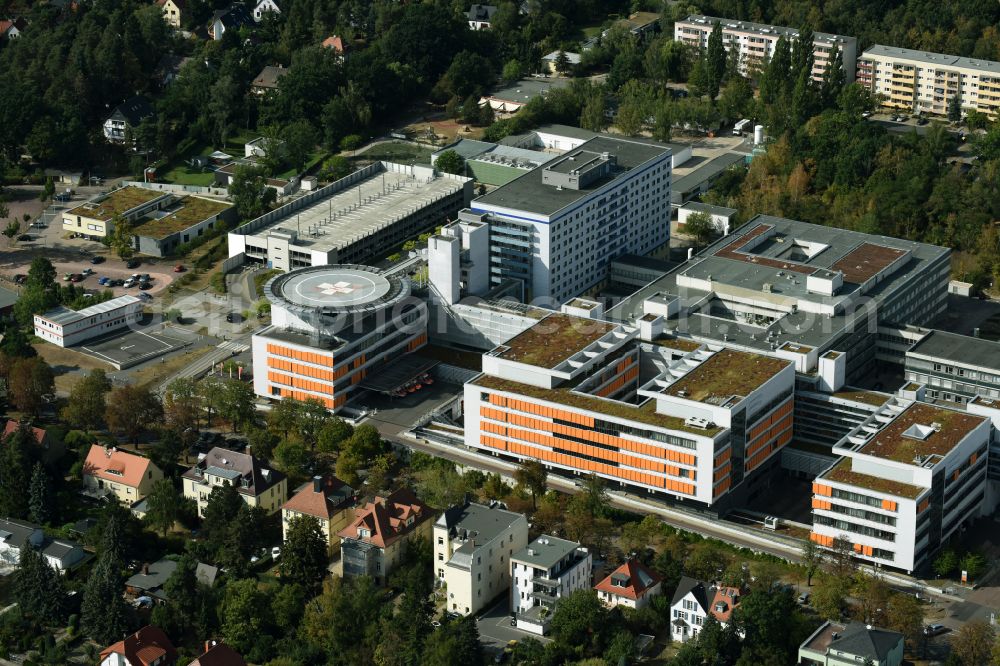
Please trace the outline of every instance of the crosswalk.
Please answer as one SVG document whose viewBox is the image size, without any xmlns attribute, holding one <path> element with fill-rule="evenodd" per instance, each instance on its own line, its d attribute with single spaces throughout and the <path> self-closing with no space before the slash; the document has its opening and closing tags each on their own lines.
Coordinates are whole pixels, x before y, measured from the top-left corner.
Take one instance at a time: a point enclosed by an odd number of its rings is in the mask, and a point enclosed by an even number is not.
<svg viewBox="0 0 1000 666">
<path fill-rule="evenodd" d="M 250 349 L 250 345 L 234 341 L 227 341 L 218 345 L 218 349 L 228 350 L 237 353 L 241 353 Z"/>
</svg>

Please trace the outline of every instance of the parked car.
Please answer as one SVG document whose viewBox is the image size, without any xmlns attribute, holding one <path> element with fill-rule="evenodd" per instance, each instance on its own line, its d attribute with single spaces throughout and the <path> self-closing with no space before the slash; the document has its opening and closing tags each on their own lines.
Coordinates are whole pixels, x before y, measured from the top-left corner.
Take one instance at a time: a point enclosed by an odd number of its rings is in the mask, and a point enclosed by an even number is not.
<svg viewBox="0 0 1000 666">
<path fill-rule="evenodd" d="M 916 122 L 917 125 L 923 126 L 928 124 L 929 120 L 925 117 L 919 117 Z"/>
<path fill-rule="evenodd" d="M 228 313 L 226 316 L 226 321 L 229 323 L 241 323 L 243 320 L 242 315 L 238 313 Z"/>
<path fill-rule="evenodd" d="M 27 279 L 27 276 L 23 274 L 16 274 L 14 277 L 14 282 L 17 284 L 22 285 L 20 284 L 25 284 Z"/>
<path fill-rule="evenodd" d="M 924 627 L 924 636 L 935 636 L 945 632 L 947 630 L 943 625 L 939 624 L 931 624 Z"/>
<path fill-rule="evenodd" d="M 74 283 L 83 281 L 83 280 L 85 276 L 80 274 L 72 274 L 70 278 L 70 281 Z"/>
<path fill-rule="evenodd" d="M 111 281 L 107 276 L 102 276 L 97 280 L 97 284 L 103 286 L 108 286 Z"/>
<path fill-rule="evenodd" d="M 140 293 L 139 295 L 140 299 L 147 302 L 152 300 L 153 297 L 147 293 Z"/>
<path fill-rule="evenodd" d="M 65 282 L 71 281 L 72 273 L 68 272 L 64 274 L 62 280 Z"/>
<path fill-rule="evenodd" d="M 130 288 L 136 285 L 136 281 L 132 278 L 127 278 L 124 282 L 122 286 L 126 288 Z"/>
<path fill-rule="evenodd" d="M 113 279 L 108 281 L 107 286 L 112 287 L 120 287 L 124 286 L 124 280 L 120 279 Z"/>
<path fill-rule="evenodd" d="M 138 279 L 142 282 L 150 282 L 152 279 L 149 273 L 142 273 L 144 274 L 139 274 L 139 278 Z"/>
<path fill-rule="evenodd" d="M 271 550 L 271 556 L 272 560 L 277 560 L 280 556 L 281 552 L 281 548 L 278 546 L 274 546 Z"/>
<path fill-rule="evenodd" d="M 32 240 L 32 236 L 28 234 L 22 234 L 17 237 L 18 242 L 19 241 L 30 241 Z"/>
<path fill-rule="evenodd" d="M 94 274 L 94 270 L 90 268 L 86 268 L 80 273 L 85 277 L 89 276 L 93 274 Z"/>
<path fill-rule="evenodd" d="M 140 281 L 138 286 L 140 290 L 147 290 L 151 288 L 152 288 L 152 284 L 150 282 L 146 281 Z"/>
<path fill-rule="evenodd" d="M 808 603 L 811 596 L 809 592 L 804 592 L 798 596 L 798 603 L 804 605 Z"/>
<path fill-rule="evenodd" d="M 173 272 L 177 273 L 181 273 L 186 271 L 186 269 L 184 265 L 180 264 L 174 266 L 173 271 Z"/>
<path fill-rule="evenodd" d="M 140 260 L 133 258 L 126 261 L 126 268 L 131 269 L 138 267 L 140 264 Z"/>
<path fill-rule="evenodd" d="M 93 264 L 100 264 L 104 262 L 105 261 L 105 257 L 100 255 L 96 255 L 91 258 L 90 263 Z"/>
</svg>

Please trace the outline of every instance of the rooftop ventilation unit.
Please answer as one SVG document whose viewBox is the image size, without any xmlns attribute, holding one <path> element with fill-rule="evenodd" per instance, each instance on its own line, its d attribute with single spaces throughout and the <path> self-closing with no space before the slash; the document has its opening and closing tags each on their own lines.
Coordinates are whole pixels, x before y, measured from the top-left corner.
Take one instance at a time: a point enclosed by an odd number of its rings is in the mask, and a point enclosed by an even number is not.
<svg viewBox="0 0 1000 666">
<path fill-rule="evenodd" d="M 713 425 L 707 418 L 693 417 L 689 417 L 685 420 L 685 424 L 689 427 L 705 430 L 709 429 Z"/>
</svg>

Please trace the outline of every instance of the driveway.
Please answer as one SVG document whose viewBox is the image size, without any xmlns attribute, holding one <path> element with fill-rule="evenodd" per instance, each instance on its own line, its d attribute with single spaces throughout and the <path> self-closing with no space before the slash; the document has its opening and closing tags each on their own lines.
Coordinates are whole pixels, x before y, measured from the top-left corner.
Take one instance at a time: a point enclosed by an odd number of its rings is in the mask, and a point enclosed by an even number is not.
<svg viewBox="0 0 1000 666">
<path fill-rule="evenodd" d="M 530 637 L 547 644 L 551 639 L 520 630 L 510 625 L 512 617 L 508 610 L 508 599 L 504 598 L 487 611 L 479 615 L 477 619 L 477 626 L 480 636 L 480 640 L 490 653 L 494 654 L 502 650 L 512 640 L 520 641 Z"/>
</svg>

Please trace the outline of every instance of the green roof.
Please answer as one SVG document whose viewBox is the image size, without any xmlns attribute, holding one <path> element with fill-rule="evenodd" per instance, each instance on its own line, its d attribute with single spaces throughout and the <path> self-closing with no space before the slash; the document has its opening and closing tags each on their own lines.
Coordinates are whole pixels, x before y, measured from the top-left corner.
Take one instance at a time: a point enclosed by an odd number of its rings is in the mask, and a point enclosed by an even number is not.
<svg viewBox="0 0 1000 666">
<path fill-rule="evenodd" d="M 158 219 L 150 219 L 137 226 L 134 230 L 135 235 L 158 239 L 162 239 L 189 228 L 218 215 L 233 207 L 229 203 L 192 196 L 185 196 L 174 205 L 164 211 L 168 214 Z"/>
<path fill-rule="evenodd" d="M 615 325 L 600 321 L 567 315 L 554 312 L 537 323 L 504 343 L 497 356 L 503 359 L 549 369 L 553 368 L 615 329 Z"/>
<path fill-rule="evenodd" d="M 96 202 L 87 202 L 64 213 L 104 221 L 110 221 L 115 215 L 123 214 L 136 207 L 167 195 L 163 192 L 157 191 L 135 186 L 128 186 L 112 191 L 103 200 Z"/>
<path fill-rule="evenodd" d="M 547 389 L 486 375 L 482 375 L 469 383 L 488 389 L 520 395 L 584 410 L 667 429 L 686 432 L 711 437 L 722 430 L 718 427 L 703 429 L 686 425 L 684 419 L 663 414 L 656 412 L 656 400 L 650 399 L 641 405 L 636 405 L 576 392 L 568 388 L 558 387 L 554 389 Z"/>
<path fill-rule="evenodd" d="M 909 499 L 915 499 L 928 490 L 927 488 L 889 479 L 856 472 L 852 468 L 851 458 L 844 458 L 817 480 L 826 480 L 833 481 Z"/>
<path fill-rule="evenodd" d="M 790 361 L 757 354 L 727 349 L 723 349 L 704 361 L 668 387 L 663 392 L 668 395 L 680 397 L 699 402 L 710 402 L 719 398 L 727 398 L 734 395 L 745 397 L 790 365 Z"/>
</svg>

